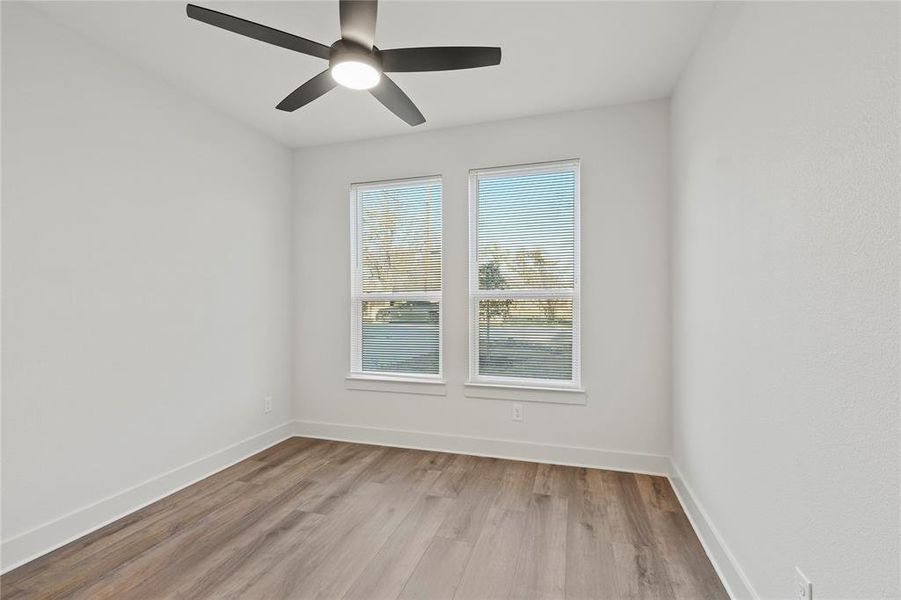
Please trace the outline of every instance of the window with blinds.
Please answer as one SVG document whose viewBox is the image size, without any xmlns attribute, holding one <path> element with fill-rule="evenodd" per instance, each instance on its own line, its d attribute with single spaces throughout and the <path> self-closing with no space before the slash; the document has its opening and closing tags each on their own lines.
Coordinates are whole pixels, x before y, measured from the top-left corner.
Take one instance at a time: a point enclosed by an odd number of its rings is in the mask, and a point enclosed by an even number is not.
<svg viewBox="0 0 901 600">
<path fill-rule="evenodd" d="M 580 383 L 579 321 L 579 166 L 577 161 L 470 171 L 470 380 L 475 383 L 511 384 L 528 386 L 577 388 Z"/>
<path fill-rule="evenodd" d="M 427 378 L 440 379 L 441 373 L 442 188 L 439 177 L 391 182 L 353 185 L 351 190 L 352 218 L 352 285 L 351 374 Z"/>
</svg>

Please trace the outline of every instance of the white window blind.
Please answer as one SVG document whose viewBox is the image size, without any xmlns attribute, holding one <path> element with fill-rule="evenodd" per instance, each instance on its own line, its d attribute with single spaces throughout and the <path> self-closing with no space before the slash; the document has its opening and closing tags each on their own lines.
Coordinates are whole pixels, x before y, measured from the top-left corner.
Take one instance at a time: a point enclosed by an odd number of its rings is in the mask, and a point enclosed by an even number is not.
<svg viewBox="0 0 901 600">
<path fill-rule="evenodd" d="M 470 177 L 470 376 L 472 382 L 548 387 L 578 388 L 580 381 L 579 326 L 579 167 L 577 160 L 537 165 L 472 171 Z"/>
<path fill-rule="evenodd" d="M 442 187 L 438 177 L 390 182 L 354 185 L 351 190 L 352 250 L 351 374 L 440 379 L 441 373 Z"/>
</svg>

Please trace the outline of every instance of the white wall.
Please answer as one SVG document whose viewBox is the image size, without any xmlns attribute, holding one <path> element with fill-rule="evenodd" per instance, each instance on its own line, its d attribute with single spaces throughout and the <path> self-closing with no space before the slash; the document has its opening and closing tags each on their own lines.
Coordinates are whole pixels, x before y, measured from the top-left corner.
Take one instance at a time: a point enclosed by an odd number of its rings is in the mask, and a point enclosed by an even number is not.
<svg viewBox="0 0 901 600">
<path fill-rule="evenodd" d="M 458 450 L 504 452 L 549 459 L 551 449 L 519 445 L 491 446 L 462 436 L 669 456 L 670 448 L 668 261 L 668 102 L 655 102 L 507 121 L 296 151 L 295 158 L 296 305 L 295 396 L 298 417 L 305 422 L 336 424 L 342 427 L 310 425 L 304 431 L 401 443 L 441 444 Z M 582 161 L 582 298 L 583 382 L 588 394 L 587 406 L 526 403 L 523 423 L 511 422 L 511 402 L 464 397 L 461 389 L 467 374 L 468 169 L 580 157 Z M 438 174 L 444 177 L 444 339 L 447 396 L 388 393 L 344 389 L 349 359 L 349 189 L 350 183 Z M 561 461 L 596 454 L 564 452 L 552 456 Z M 398 435 L 397 430 L 443 434 L 451 437 Z M 388 434 L 358 428 L 394 429 Z"/>
<path fill-rule="evenodd" d="M 672 107 L 674 174 L 674 461 L 754 590 L 762 598 L 795 598 L 792 569 L 797 564 L 815 584 L 815 599 L 899 598 L 899 182 L 898 5 L 853 3 L 759 3 L 720 5 L 675 94 Z M 751 595 L 739 578 L 732 581 L 739 597 Z"/>
<path fill-rule="evenodd" d="M 52 22 L 30 7 L 3 1 L 2 58 L 3 339 L 2 528 L 5 567 L 97 520 L 146 500 L 146 487 L 134 490 L 124 503 L 101 503 L 95 512 L 78 510 L 290 420 L 291 286 L 291 156 L 288 150 L 240 126 Z M 263 396 L 275 396 L 274 411 L 263 415 Z M 179 478 L 170 476 L 155 493 Z M 40 527 L 67 515 L 57 526 Z"/>
</svg>

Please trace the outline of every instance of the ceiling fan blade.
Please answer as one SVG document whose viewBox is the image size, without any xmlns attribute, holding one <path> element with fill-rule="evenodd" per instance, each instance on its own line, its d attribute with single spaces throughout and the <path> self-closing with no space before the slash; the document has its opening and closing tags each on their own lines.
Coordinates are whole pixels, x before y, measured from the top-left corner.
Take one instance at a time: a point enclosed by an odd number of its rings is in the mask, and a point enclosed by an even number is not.
<svg viewBox="0 0 901 600">
<path fill-rule="evenodd" d="M 371 94 L 377 98 L 384 106 L 411 126 L 415 126 L 425 122 L 425 118 L 408 96 L 399 88 L 395 82 L 383 74 L 380 83 L 369 90 Z"/>
<path fill-rule="evenodd" d="M 248 37 L 284 48 L 305 54 L 325 59 L 329 58 L 329 47 L 319 43 L 263 25 L 213 10 L 187 3 L 187 17 Z"/>
<path fill-rule="evenodd" d="M 340 0 L 339 5 L 340 26 L 342 38 L 371 49 L 374 44 L 377 15 L 377 0 Z"/>
<path fill-rule="evenodd" d="M 334 88 L 337 84 L 331 76 L 329 70 L 325 70 L 300 86 L 279 103 L 276 108 L 283 111 L 292 112 L 318 98 Z"/>
<path fill-rule="evenodd" d="M 418 48 L 402 48 L 382 50 L 383 69 L 387 72 L 439 71 L 475 68 L 496 65 L 501 62 L 501 49 L 497 47 L 420 47 Z"/>
</svg>

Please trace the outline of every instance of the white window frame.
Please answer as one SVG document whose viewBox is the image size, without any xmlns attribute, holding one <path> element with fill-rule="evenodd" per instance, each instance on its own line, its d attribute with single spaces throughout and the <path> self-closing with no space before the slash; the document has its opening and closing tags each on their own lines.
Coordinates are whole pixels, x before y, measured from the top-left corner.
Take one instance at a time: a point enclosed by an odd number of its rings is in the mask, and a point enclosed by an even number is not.
<svg viewBox="0 0 901 600">
<path fill-rule="evenodd" d="M 580 228 L 580 162 L 577 158 L 568 160 L 469 170 L 469 177 L 469 379 L 468 384 L 474 386 L 512 387 L 535 390 L 555 390 L 582 391 L 581 382 L 580 286 L 581 274 L 580 257 L 581 251 Z M 480 290 L 478 278 L 478 186 L 480 177 L 487 176 L 556 173 L 574 171 L 574 244 L 573 289 L 489 290 Z M 479 374 L 479 301 L 485 299 L 564 299 L 572 301 L 573 319 L 572 354 L 572 380 L 560 380 L 536 378 L 489 376 Z"/>
<path fill-rule="evenodd" d="M 420 177 L 369 182 L 355 183 L 350 187 L 351 292 L 350 369 L 347 379 L 398 382 L 444 383 L 443 372 L 444 340 L 443 332 L 444 284 L 443 278 L 444 262 L 444 190 L 441 176 L 426 176 Z M 436 292 L 362 292 L 362 247 L 359 237 L 362 220 L 362 205 L 360 198 L 363 192 L 374 189 L 381 190 L 405 187 L 418 184 L 438 184 L 441 195 L 441 211 L 442 212 L 440 290 Z M 405 300 L 438 302 L 438 374 L 393 373 L 378 371 L 363 371 L 362 366 L 362 301 L 389 301 L 391 300 Z"/>
</svg>

